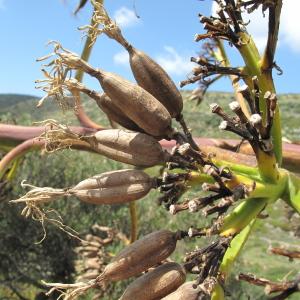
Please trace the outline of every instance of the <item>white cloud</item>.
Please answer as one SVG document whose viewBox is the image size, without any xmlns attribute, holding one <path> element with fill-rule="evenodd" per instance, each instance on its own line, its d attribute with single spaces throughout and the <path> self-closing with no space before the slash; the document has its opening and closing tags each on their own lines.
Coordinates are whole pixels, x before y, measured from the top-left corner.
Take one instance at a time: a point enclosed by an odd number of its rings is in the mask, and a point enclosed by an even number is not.
<svg viewBox="0 0 300 300">
<path fill-rule="evenodd" d="M 290 0 L 284 0 L 282 10 L 280 26 L 279 40 L 279 44 L 281 45 L 290 47 L 292 50 L 300 52 L 300 40 L 299 19 L 298 13 L 300 9 L 300 1 Z M 255 41 L 260 52 L 262 52 L 266 44 L 268 31 L 268 20 L 267 13 L 265 18 L 264 18 L 260 9 L 259 9 L 249 15 L 244 13 L 244 19 L 246 22 L 250 19 L 250 23 L 247 27 L 248 31 L 253 37 Z M 216 10 L 218 6 L 215 0 L 212 5 L 212 15 L 216 15 Z"/>
<path fill-rule="evenodd" d="M 164 46 L 165 53 L 159 55 L 156 59 L 159 64 L 164 68 L 166 72 L 172 75 L 176 75 L 181 76 L 190 73 L 194 65 L 194 64 L 190 62 L 190 56 L 185 56 L 178 54 L 178 53 L 174 48 L 169 46 Z"/>
<path fill-rule="evenodd" d="M 129 66 L 129 56 L 127 51 L 123 50 L 117 53 L 113 56 L 113 60 L 115 64 L 120 65 Z"/>
<path fill-rule="evenodd" d="M 290 0 L 284 0 L 283 3 L 282 14 L 281 18 L 280 31 L 280 39 L 284 44 L 288 46 L 295 51 L 300 52 L 300 40 L 299 19 L 300 1 Z"/>
<path fill-rule="evenodd" d="M 128 8 L 123 6 L 115 12 L 114 17 L 115 20 L 118 25 L 123 28 L 133 26 L 139 23 L 139 20 L 133 10 L 128 9 Z"/>
</svg>

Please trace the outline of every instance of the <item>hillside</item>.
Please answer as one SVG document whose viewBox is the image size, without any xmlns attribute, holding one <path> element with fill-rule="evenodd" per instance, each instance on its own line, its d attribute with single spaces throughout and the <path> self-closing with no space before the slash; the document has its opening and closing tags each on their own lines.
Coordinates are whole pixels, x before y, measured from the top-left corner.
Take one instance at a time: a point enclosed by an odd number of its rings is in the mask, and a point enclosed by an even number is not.
<svg viewBox="0 0 300 300">
<path fill-rule="evenodd" d="M 23 95 L 14 95 L 0 94 L 0 118 L 8 123 L 10 119 L 15 121 L 18 124 L 30 125 L 34 122 L 36 122 L 51 118 L 67 124 L 79 124 L 72 111 L 61 112 L 54 100 L 48 99 L 41 108 L 35 108 L 38 101 L 38 97 Z M 209 104 L 215 102 L 219 103 L 225 110 L 229 112 L 228 103 L 234 100 L 234 96 L 230 93 L 212 92 L 208 93 L 203 103 L 198 106 L 192 101 L 186 100 L 191 92 L 183 91 L 185 101 L 184 108 L 184 115 L 195 136 L 212 137 L 233 137 L 233 135 L 222 132 L 218 129 L 220 119 L 213 117 L 209 109 Z M 298 120 L 300 113 L 300 94 L 285 94 L 279 96 L 279 100 L 282 116 L 283 136 L 292 140 L 300 140 L 300 130 Z M 95 121 L 106 126 L 109 124 L 104 114 L 99 109 L 93 100 L 83 97 L 83 105 L 88 115 Z"/>
</svg>

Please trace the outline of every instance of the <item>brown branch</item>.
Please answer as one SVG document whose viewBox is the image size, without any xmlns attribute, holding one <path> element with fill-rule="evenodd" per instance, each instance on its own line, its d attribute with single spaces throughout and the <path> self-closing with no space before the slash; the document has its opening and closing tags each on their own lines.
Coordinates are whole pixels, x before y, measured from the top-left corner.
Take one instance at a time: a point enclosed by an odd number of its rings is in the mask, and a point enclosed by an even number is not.
<svg viewBox="0 0 300 300">
<path fill-rule="evenodd" d="M 268 295 L 274 293 L 282 292 L 279 294 L 269 299 L 276 300 L 281 300 L 285 299 L 292 294 L 300 291 L 300 278 L 296 278 L 295 280 L 276 283 L 263 278 L 258 278 L 255 276 L 251 274 L 242 274 L 244 273 L 238 275 L 238 280 L 242 280 L 254 285 L 260 286 L 264 286 L 265 288 L 265 293 Z"/>
<path fill-rule="evenodd" d="M 297 258 L 298 260 L 300 257 L 300 252 L 298 251 L 292 251 L 285 249 L 281 248 L 277 248 L 275 247 L 270 249 L 271 253 L 278 255 L 286 256 L 287 257 L 291 259 Z"/>
<path fill-rule="evenodd" d="M 266 71 L 267 72 L 271 72 L 272 68 L 274 65 L 274 58 L 277 44 L 279 28 L 280 21 L 280 17 L 282 5 L 282 0 L 275 0 L 273 6 L 272 4 L 269 8 L 269 14 L 268 35 L 268 39 L 263 58 L 262 63 L 262 70 Z"/>
<path fill-rule="evenodd" d="M 103 129 L 103 126 L 100 125 L 91 120 L 85 112 L 82 105 L 80 100 L 79 100 L 77 106 L 76 112 L 75 114 L 79 121 L 82 126 L 97 130 L 99 130 Z M 72 93 L 73 97 L 76 99 L 80 99 L 80 91 L 76 90 L 73 90 Z"/>
</svg>

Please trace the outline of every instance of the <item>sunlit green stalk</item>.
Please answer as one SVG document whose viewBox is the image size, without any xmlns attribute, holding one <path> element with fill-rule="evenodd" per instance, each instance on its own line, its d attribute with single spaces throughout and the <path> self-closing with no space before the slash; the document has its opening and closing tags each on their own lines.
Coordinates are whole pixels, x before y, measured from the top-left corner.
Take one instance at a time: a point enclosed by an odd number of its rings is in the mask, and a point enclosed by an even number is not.
<svg viewBox="0 0 300 300">
<path fill-rule="evenodd" d="M 257 48 L 251 36 L 244 32 L 239 32 L 240 37 L 241 45 L 238 49 L 241 54 L 246 66 L 246 72 L 249 76 L 247 84 L 252 87 L 251 79 L 253 76 L 257 76 L 259 84 L 261 94 L 260 95 L 260 108 L 262 112 L 264 121 L 266 114 L 266 104 L 264 98 L 264 94 L 268 91 L 275 93 L 276 92 L 272 78 L 269 72 L 263 72 L 261 64 L 261 58 Z M 274 146 L 274 151 L 276 160 L 270 155 L 264 158 L 266 160 L 270 160 L 272 161 L 270 165 L 277 162 L 280 166 L 282 161 L 282 139 L 279 106 L 277 105 L 276 111 L 273 124 L 272 131 L 272 138 Z M 259 158 L 259 167 L 261 171 L 263 177 L 270 180 L 276 180 L 276 166 L 270 170 L 265 170 L 263 167 L 264 162 Z"/>
</svg>

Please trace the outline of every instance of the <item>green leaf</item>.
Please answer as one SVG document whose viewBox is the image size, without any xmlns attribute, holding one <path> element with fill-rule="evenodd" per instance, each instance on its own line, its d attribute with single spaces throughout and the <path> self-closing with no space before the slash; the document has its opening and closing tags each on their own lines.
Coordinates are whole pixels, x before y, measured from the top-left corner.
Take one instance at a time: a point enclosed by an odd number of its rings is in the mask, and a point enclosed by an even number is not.
<svg viewBox="0 0 300 300">
<path fill-rule="evenodd" d="M 230 246 L 226 252 L 224 256 L 220 267 L 220 271 L 227 277 L 227 275 L 230 271 L 230 269 L 246 242 L 255 223 L 256 219 L 253 219 L 248 226 L 245 227 L 231 242 Z"/>
<path fill-rule="evenodd" d="M 289 173 L 288 178 L 288 184 L 286 192 L 284 198 L 285 201 L 291 206 L 300 214 L 300 178 L 294 174 L 293 173 Z"/>
</svg>

